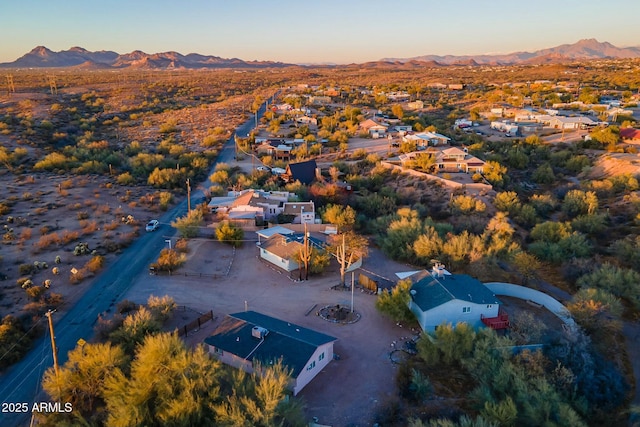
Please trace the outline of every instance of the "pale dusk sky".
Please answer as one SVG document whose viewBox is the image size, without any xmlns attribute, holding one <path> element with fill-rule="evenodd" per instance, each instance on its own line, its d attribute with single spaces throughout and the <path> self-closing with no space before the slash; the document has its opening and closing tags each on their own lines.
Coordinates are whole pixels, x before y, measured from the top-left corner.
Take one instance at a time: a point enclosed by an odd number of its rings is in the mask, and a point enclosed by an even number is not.
<svg viewBox="0 0 640 427">
<path fill-rule="evenodd" d="M 612 0 L 607 2 L 587 0 L 538 0 L 534 2 L 511 0 L 418 0 L 396 1 L 366 0 L 336 1 L 275 0 L 271 1 L 237 0 L 112 0 L 108 2 L 85 0 L 1 0 L 0 5 L 0 62 L 11 62 L 40 44 L 58 52 L 78 45 L 91 51 L 108 50 L 123 54 L 136 50 L 152 53 L 175 51 L 183 54 L 194 53 L 247 60 L 270 60 L 293 63 L 347 63 L 372 61 L 387 57 L 410 57 L 430 54 L 455 55 L 533 51 L 589 38 L 610 42 L 619 47 L 640 46 L 640 0 Z"/>
</svg>

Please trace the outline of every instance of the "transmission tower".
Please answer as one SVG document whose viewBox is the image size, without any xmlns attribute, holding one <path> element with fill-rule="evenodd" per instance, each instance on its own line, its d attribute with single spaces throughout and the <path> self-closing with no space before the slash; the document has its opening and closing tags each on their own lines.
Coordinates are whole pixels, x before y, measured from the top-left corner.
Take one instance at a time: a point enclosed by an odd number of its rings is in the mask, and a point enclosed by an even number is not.
<svg viewBox="0 0 640 427">
<path fill-rule="evenodd" d="M 58 94 L 58 90 L 55 76 L 53 75 L 49 75 L 47 76 L 50 87 L 50 90 L 52 95 L 56 95 Z"/>
<path fill-rule="evenodd" d="M 15 93 L 15 87 L 13 79 L 13 77 L 10 73 L 6 75 L 7 95 L 10 97 L 12 93 Z"/>
</svg>

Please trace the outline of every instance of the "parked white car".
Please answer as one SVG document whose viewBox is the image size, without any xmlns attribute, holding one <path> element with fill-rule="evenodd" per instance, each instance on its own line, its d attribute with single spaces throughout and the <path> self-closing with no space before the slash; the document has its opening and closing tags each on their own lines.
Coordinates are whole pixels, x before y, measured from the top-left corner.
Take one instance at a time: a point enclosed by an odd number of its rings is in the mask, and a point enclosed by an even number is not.
<svg viewBox="0 0 640 427">
<path fill-rule="evenodd" d="M 146 226 L 146 231 L 148 232 L 155 231 L 159 226 L 159 221 L 154 219 L 154 220 L 149 221 Z"/>
<path fill-rule="evenodd" d="M 280 175 L 285 173 L 286 171 L 285 169 L 279 168 L 272 168 L 271 170 L 272 174 L 276 175 Z"/>
</svg>

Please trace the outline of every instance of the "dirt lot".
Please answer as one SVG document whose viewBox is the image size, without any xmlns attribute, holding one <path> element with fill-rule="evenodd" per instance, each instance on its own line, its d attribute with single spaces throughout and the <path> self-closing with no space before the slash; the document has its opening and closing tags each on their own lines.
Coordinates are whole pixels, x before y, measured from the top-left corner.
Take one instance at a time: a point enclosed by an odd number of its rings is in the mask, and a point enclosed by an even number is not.
<svg viewBox="0 0 640 427">
<path fill-rule="evenodd" d="M 34 287 L 42 286 L 45 280 L 51 280 L 51 286 L 40 297 L 56 293 L 62 296 L 67 305 L 72 304 L 86 286 L 92 273 L 86 270 L 87 279 L 71 285 L 71 268 L 81 270 L 92 257 L 93 253 L 104 256 L 105 266 L 117 255 L 118 247 L 128 245 L 140 233 L 144 233 L 145 222 L 159 213 L 158 200 L 148 197 L 156 191 L 144 186 L 125 188 L 112 184 L 110 178 L 96 176 L 74 177 L 49 174 L 36 174 L 17 178 L 9 174 L 2 174 L 0 178 L 0 184 L 5 190 L 2 202 L 7 208 L 1 218 L 3 240 L 0 249 L 2 272 L 6 277 L 0 283 L 0 318 L 8 314 L 20 314 L 26 304 L 31 304 L 29 312 L 35 312 L 41 308 L 40 299 L 32 297 L 15 282 L 21 277 L 30 277 Z M 74 248 L 80 242 L 88 244 L 90 254 L 74 256 Z M 34 262 L 42 263 L 27 274 L 27 267 L 34 266 Z M 55 264 L 56 256 L 60 256 L 60 264 Z M 53 273 L 54 266 L 58 268 L 58 274 Z"/>
<path fill-rule="evenodd" d="M 375 296 L 357 291 L 354 296 L 354 307 L 362 316 L 359 322 L 349 325 L 334 324 L 323 320 L 312 312 L 306 316 L 307 311 L 316 304 L 318 308 L 330 304 L 350 305 L 351 292 L 331 290 L 331 286 L 337 283 L 338 277 L 335 272 L 304 282 L 295 282 L 257 259 L 258 251 L 249 241 L 234 254 L 231 248 L 216 242 L 201 240 L 190 243 L 189 260 L 182 271 L 218 276 L 218 278 L 177 275 L 169 276 L 149 276 L 134 286 L 126 298 L 140 303 L 145 302 L 150 294 L 173 296 L 178 304 L 187 306 L 202 313 L 212 309 L 217 320 L 187 338 L 191 344 L 200 343 L 226 314 L 243 311 L 245 307 L 334 336 L 338 339 L 333 350 L 341 358 L 331 362 L 299 395 L 306 400 L 308 417 L 317 417 L 321 423 L 337 426 L 371 424 L 373 415 L 387 399 L 395 394 L 395 367 L 388 357 L 393 344 L 416 333 L 395 325 L 377 312 L 374 306 Z"/>
</svg>

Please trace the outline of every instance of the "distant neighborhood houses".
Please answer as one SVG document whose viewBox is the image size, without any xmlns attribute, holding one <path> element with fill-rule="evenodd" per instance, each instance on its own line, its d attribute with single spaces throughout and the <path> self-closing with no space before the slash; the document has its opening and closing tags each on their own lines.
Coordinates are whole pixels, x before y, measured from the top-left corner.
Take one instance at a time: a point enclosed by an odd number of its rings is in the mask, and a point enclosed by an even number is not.
<svg viewBox="0 0 640 427">
<path fill-rule="evenodd" d="M 295 194 L 284 191 L 266 191 L 250 189 L 238 192 L 230 191 L 227 196 L 213 197 L 208 204 L 208 208 L 225 219 L 240 225 L 254 226 L 257 222 L 274 220 L 281 214 L 291 215 L 294 223 L 315 223 L 315 207 L 313 202 L 290 201 L 296 198 Z"/>
</svg>

